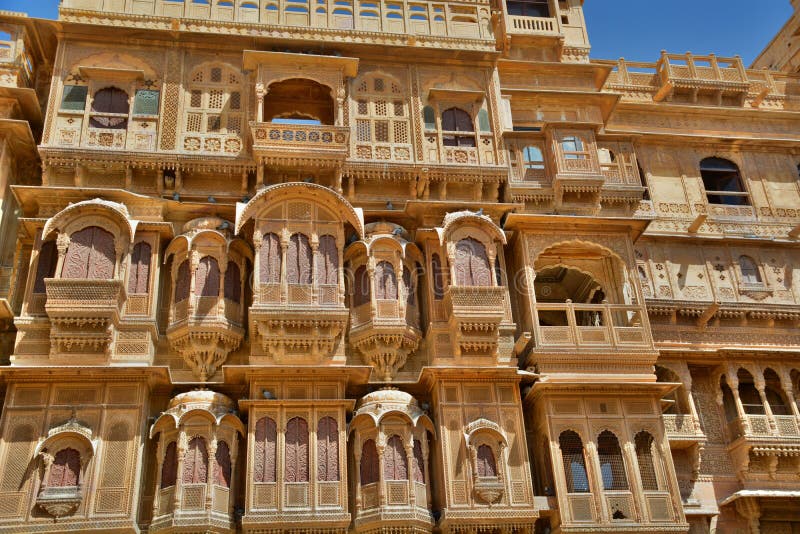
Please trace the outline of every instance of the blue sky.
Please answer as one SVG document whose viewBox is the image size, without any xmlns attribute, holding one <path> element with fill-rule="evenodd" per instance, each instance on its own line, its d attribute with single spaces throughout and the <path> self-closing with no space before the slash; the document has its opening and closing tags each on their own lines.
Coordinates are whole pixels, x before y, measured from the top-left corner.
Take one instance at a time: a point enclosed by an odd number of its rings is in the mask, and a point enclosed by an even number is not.
<svg viewBox="0 0 800 534">
<path fill-rule="evenodd" d="M 690 51 L 696 54 L 715 53 L 720 56 L 741 55 L 748 66 L 791 15 L 790 0 L 672 0 L 667 2 L 655 0 L 586 0 L 584 6 L 594 58 L 613 59 L 624 57 L 631 61 L 656 61 L 662 48 L 674 53 Z M 26 11 L 32 16 L 51 18 L 57 17 L 57 0 L 0 0 L 0 9 Z"/>
</svg>

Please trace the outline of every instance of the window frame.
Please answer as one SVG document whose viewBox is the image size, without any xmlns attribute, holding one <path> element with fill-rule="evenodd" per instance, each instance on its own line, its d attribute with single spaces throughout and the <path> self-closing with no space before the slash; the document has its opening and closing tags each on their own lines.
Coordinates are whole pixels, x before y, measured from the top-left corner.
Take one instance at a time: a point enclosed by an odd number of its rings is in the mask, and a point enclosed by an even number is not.
<svg viewBox="0 0 800 534">
<path fill-rule="evenodd" d="M 717 156 L 711 156 L 701 159 L 698 165 L 700 180 L 707 203 L 711 205 L 742 207 L 752 207 L 752 198 L 745 178 L 738 163 L 730 159 Z M 726 162 L 731 164 L 735 168 L 736 178 L 740 191 L 727 191 L 708 188 L 706 182 L 712 178 L 708 173 L 713 173 L 721 175 L 717 178 L 723 180 L 722 173 L 734 173 L 733 169 L 726 170 L 722 169 L 703 169 L 704 163 L 713 161 L 714 159 L 716 163 L 722 162 Z M 722 201 L 727 197 L 740 198 L 744 199 L 744 203 L 732 203 Z"/>
<path fill-rule="evenodd" d="M 182 117 L 183 127 L 183 135 L 211 135 L 228 136 L 235 135 L 241 139 L 244 134 L 246 115 L 246 93 L 243 87 L 243 76 L 224 64 L 213 64 L 199 67 L 192 71 L 186 82 L 185 95 L 185 104 Z M 212 96 L 213 91 L 221 92 L 221 107 L 213 107 Z M 192 116 L 199 116 L 199 129 L 191 129 L 191 120 Z M 211 118 L 215 118 L 219 121 L 217 128 L 209 128 L 209 122 Z M 239 121 L 238 130 L 229 128 L 232 119 Z M 233 108 L 229 106 L 238 93 L 238 108 Z M 214 69 L 220 69 L 220 81 L 214 81 L 215 76 Z M 199 105 L 194 105 L 194 93 L 199 93 Z M 236 77 L 235 81 L 226 80 L 226 75 L 232 75 Z M 201 79 L 197 80 L 198 75 Z"/>
</svg>

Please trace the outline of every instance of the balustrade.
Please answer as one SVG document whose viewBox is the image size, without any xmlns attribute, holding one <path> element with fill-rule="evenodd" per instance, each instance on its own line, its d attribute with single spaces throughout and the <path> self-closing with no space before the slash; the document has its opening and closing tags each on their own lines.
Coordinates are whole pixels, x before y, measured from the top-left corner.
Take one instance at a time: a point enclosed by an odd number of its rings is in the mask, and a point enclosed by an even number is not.
<svg viewBox="0 0 800 534">
<path fill-rule="evenodd" d="M 542 324 L 535 326 L 537 348 L 566 349 L 607 347 L 641 349 L 651 345 L 651 335 L 642 320 L 644 311 L 642 306 L 605 304 L 576 304 L 569 302 L 563 304 L 557 303 L 536 303 L 537 313 L 541 316 L 543 311 L 567 324 L 553 326 Z"/>
<path fill-rule="evenodd" d="M 531 35 L 551 35 L 555 36 L 559 35 L 559 29 L 555 18 L 541 17 L 529 17 L 525 16 L 509 15 L 507 19 L 507 30 L 510 34 Z"/>
<path fill-rule="evenodd" d="M 342 160 L 347 156 L 349 140 L 349 128 L 329 125 L 307 125 L 251 122 L 254 152 L 267 159 L 275 159 L 313 156 L 316 159 L 329 159 Z"/>
<path fill-rule="evenodd" d="M 800 437 L 800 423 L 795 415 L 780 415 L 772 416 L 775 425 L 770 424 L 770 416 L 759 414 L 748 414 L 741 418 L 734 419 L 728 423 L 729 432 L 732 440 L 741 437 L 765 437 L 796 438 Z"/>
</svg>

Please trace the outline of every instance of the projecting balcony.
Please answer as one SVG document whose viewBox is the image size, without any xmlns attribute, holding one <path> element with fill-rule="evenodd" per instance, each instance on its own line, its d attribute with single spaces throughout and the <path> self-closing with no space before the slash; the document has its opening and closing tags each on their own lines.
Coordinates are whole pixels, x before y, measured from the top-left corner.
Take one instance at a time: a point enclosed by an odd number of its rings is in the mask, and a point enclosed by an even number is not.
<svg viewBox="0 0 800 534">
<path fill-rule="evenodd" d="M 252 133 L 254 154 L 267 164 L 291 165 L 296 163 L 301 164 L 311 164 L 316 167 L 334 166 L 344 161 L 347 156 L 349 143 L 349 128 L 337 126 L 251 122 L 250 125 Z"/>
<path fill-rule="evenodd" d="M 575 304 L 569 301 L 565 303 L 536 303 L 536 311 L 540 321 L 535 327 L 536 351 L 565 351 L 569 352 L 581 349 L 598 350 L 629 350 L 638 351 L 652 349 L 652 337 L 643 319 L 645 312 L 641 306 L 606 304 Z"/>
<path fill-rule="evenodd" d="M 546 36 L 558 37 L 560 33 L 556 18 L 546 17 L 535 17 L 512 15 L 508 15 L 506 21 L 506 30 L 509 35 L 530 36 Z"/>
<path fill-rule="evenodd" d="M 757 441 L 768 440 L 777 438 L 790 440 L 800 447 L 800 428 L 798 424 L 798 418 L 793 415 L 775 415 L 771 416 L 775 424 L 770 423 L 770 417 L 766 415 L 759 415 L 751 414 L 734 420 L 729 423 L 729 429 L 730 435 L 733 440 L 741 438 L 748 440 L 753 439 Z"/>
<path fill-rule="evenodd" d="M 687 447 L 696 443 L 701 443 L 706 441 L 706 437 L 701 428 L 697 420 L 690 414 L 662 414 L 662 418 L 666 433 L 670 443 L 674 448 L 680 448 Z"/>
<path fill-rule="evenodd" d="M 450 286 L 444 296 L 443 305 L 451 326 L 456 333 L 454 350 L 458 356 L 470 356 L 493 355 L 497 352 L 498 346 L 500 324 L 506 320 L 510 321 L 510 311 L 508 306 L 507 291 L 506 286 Z"/>
<path fill-rule="evenodd" d="M 671 100 L 676 92 L 689 93 L 695 102 L 699 94 L 712 94 L 721 103 L 724 97 L 735 98 L 743 101 L 749 90 L 750 85 L 746 71 L 740 57 L 728 58 L 721 58 L 714 55 L 702 56 L 695 56 L 691 54 L 669 54 L 664 51 L 656 66 L 662 85 L 654 97 L 654 101 Z"/>
</svg>

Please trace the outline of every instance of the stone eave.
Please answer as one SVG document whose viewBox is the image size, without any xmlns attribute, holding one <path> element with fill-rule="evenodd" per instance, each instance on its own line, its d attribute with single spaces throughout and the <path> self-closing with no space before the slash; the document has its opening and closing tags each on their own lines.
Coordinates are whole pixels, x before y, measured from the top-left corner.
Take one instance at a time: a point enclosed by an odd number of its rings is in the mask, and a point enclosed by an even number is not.
<svg viewBox="0 0 800 534">
<path fill-rule="evenodd" d="M 567 232 L 573 231 L 577 233 L 600 233 L 627 234 L 633 242 L 637 241 L 647 228 L 651 221 L 650 219 L 612 218 L 543 214 L 509 213 L 502 227 L 507 230 L 513 230 L 539 232 L 545 234 L 552 232 L 552 228 L 558 228 L 562 231 Z"/>
<path fill-rule="evenodd" d="M 786 238 L 769 237 L 753 235 L 723 234 L 687 233 L 669 233 L 649 230 L 643 235 L 643 239 L 655 238 L 659 240 L 704 242 L 705 241 L 716 241 L 735 242 L 738 246 L 747 244 L 752 245 L 774 245 L 779 244 L 796 246 L 800 238 L 792 238 L 788 236 L 788 232 L 797 226 L 794 222 L 788 222 L 782 223 L 778 222 L 760 223 L 755 221 L 713 220 L 708 222 L 740 224 L 743 222 L 752 226 L 773 226 L 778 225 L 786 227 Z M 692 218 L 679 219 L 687 224 L 687 228 L 692 222 Z M 653 221 L 670 220 L 677 220 L 658 217 Z"/>
<path fill-rule="evenodd" d="M 16 383 L 33 382 L 62 382 L 69 379 L 82 378 L 89 380 L 101 378 L 105 381 L 113 382 L 126 381 L 147 381 L 151 388 L 161 388 L 169 385 L 168 372 L 168 366 L 111 366 L 45 365 L 40 366 L 8 366 L 0 367 L 0 379 L 7 382 L 12 380 Z"/>
<path fill-rule="evenodd" d="M 39 159 L 36 149 L 36 142 L 29 122 L 24 120 L 0 119 L 0 136 L 7 137 L 13 152 L 17 152 L 17 157 L 31 159 L 35 161 Z"/>
<path fill-rule="evenodd" d="M 405 213 L 419 221 L 422 226 L 437 226 L 443 224 L 444 216 L 449 213 L 466 210 L 477 212 L 482 209 L 486 215 L 497 224 L 505 214 L 524 207 L 522 204 L 478 202 L 435 200 L 411 200 L 406 202 Z M 417 236 L 425 234 L 428 229 L 417 230 Z M 431 227 L 432 237 L 438 240 L 438 236 Z"/>
<path fill-rule="evenodd" d="M 621 95 L 613 93 L 573 90 L 530 88 L 518 88 L 500 87 L 501 94 L 510 95 L 513 103 L 515 101 L 525 101 L 534 104 L 541 100 L 556 100 L 578 106 L 595 106 L 601 110 L 604 123 L 608 122 L 621 99 Z M 590 124 L 601 126 L 603 124 L 589 121 L 566 121 L 552 124 L 561 126 L 568 124 Z"/>
<path fill-rule="evenodd" d="M 572 395 L 576 393 L 589 394 L 604 394 L 612 392 L 619 396 L 630 397 L 644 394 L 652 397 L 657 396 L 661 397 L 681 387 L 683 383 L 655 382 L 649 382 L 641 381 L 641 375 L 634 375 L 628 378 L 624 375 L 616 374 L 606 376 L 597 374 L 591 375 L 580 375 L 581 379 L 552 377 L 545 376 L 533 384 L 530 390 L 522 402 L 532 401 L 547 393 L 556 394 Z"/>
<path fill-rule="evenodd" d="M 503 71 L 524 71 L 529 74 L 538 74 L 543 77 L 554 75 L 580 75 L 591 76 L 597 90 L 601 90 L 613 69 L 613 65 L 608 65 L 594 62 L 586 63 L 568 63 L 541 61 L 531 61 L 501 58 L 497 63 L 501 78 L 502 79 Z"/>
<path fill-rule="evenodd" d="M 41 200 L 43 190 L 58 193 L 57 198 L 62 202 L 64 207 L 72 203 L 95 198 L 100 198 L 122 203 L 129 207 L 133 205 L 158 205 L 162 203 L 161 199 L 131 192 L 125 189 L 111 188 L 71 187 L 66 186 L 48 187 L 17 185 L 12 185 L 11 189 L 18 203 L 29 218 Z"/>
<path fill-rule="evenodd" d="M 725 498 L 719 502 L 719 506 L 724 506 L 732 503 L 741 498 L 785 498 L 800 499 L 800 491 L 796 490 L 740 490 Z"/>
<path fill-rule="evenodd" d="M 15 100 L 18 102 L 26 119 L 37 129 L 41 128 L 43 117 L 41 108 L 39 104 L 38 97 L 35 90 L 31 88 L 0 86 L 0 98 L 7 98 Z"/>
</svg>

